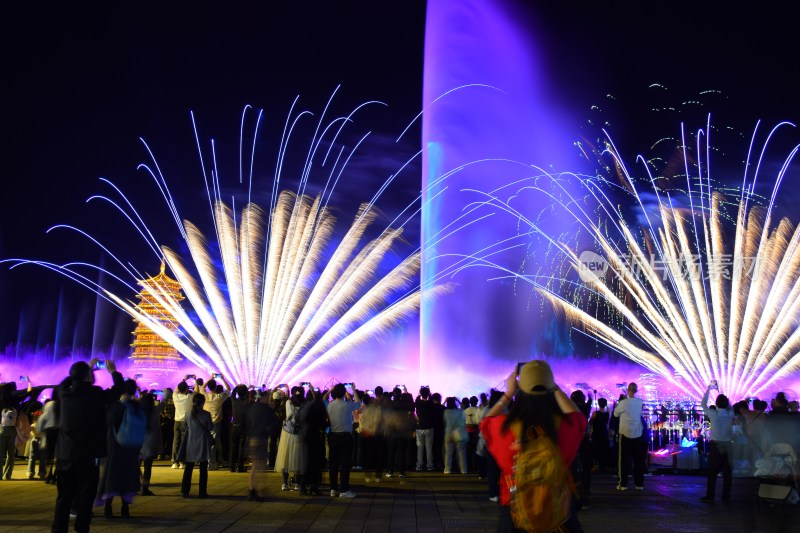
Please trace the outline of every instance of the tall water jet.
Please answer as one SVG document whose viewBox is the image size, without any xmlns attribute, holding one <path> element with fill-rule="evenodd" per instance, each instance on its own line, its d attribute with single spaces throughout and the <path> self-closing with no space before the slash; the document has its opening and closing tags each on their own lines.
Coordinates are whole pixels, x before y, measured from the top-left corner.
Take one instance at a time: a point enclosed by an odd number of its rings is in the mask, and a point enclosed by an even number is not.
<svg viewBox="0 0 800 533">
<path fill-rule="evenodd" d="M 423 263 L 422 270 L 423 287 L 453 273 L 457 288 L 445 299 L 423 300 L 421 318 L 420 381 L 438 387 L 465 392 L 496 384 L 516 362 L 541 353 L 566 352 L 570 346 L 550 309 L 538 300 L 515 296 L 515 284 L 488 283 L 485 269 L 460 269 L 460 255 L 474 252 L 495 243 L 516 229 L 507 217 L 485 216 L 485 211 L 474 210 L 471 202 L 480 201 L 470 190 L 488 191 L 505 183 L 543 173 L 538 168 L 567 168 L 566 157 L 573 155 L 570 133 L 579 129 L 560 111 L 553 95 L 559 81 L 545 69 L 531 26 L 530 14 L 519 3 L 482 0 L 430 0 L 427 8 L 423 103 L 423 174 L 424 208 L 422 222 Z M 516 249 L 503 252 L 507 264 L 524 257 L 525 250 Z M 526 205 L 526 209 L 542 209 L 548 201 L 543 197 L 538 205 Z"/>
</svg>

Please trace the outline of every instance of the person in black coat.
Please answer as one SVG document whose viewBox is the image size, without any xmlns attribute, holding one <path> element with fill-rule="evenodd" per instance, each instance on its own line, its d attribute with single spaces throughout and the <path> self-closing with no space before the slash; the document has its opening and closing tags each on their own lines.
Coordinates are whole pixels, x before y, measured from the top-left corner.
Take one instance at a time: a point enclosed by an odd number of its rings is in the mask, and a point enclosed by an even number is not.
<svg viewBox="0 0 800 533">
<path fill-rule="evenodd" d="M 321 482 L 322 469 L 325 457 L 324 431 L 328 424 L 328 415 L 320 393 L 312 388 L 307 394 L 305 403 L 301 409 L 297 419 L 300 429 L 301 437 L 305 443 L 307 456 L 307 466 L 303 481 L 302 491 L 307 495 L 320 495 L 319 486 Z"/>
<path fill-rule="evenodd" d="M 57 494 L 52 529 L 53 533 L 65 533 L 69 531 L 70 510 L 73 499 L 77 496 L 77 515 L 74 529 L 79 532 L 88 532 L 90 527 L 93 501 L 97 490 L 99 475 L 99 460 L 107 454 L 107 430 L 105 419 L 107 407 L 119 399 L 124 389 L 124 382 L 121 375 L 117 372 L 113 361 L 106 361 L 106 367 L 113 379 L 113 388 L 105 390 L 94 385 L 94 369 L 98 360 L 94 359 L 87 363 L 82 361 L 74 363 L 70 368 L 69 376 L 58 387 L 60 426 L 56 450 L 57 466 Z"/>
<path fill-rule="evenodd" d="M 245 409 L 241 415 L 242 433 L 247 443 L 246 452 L 252 463 L 248 483 L 248 501 L 260 501 L 257 491 L 257 472 L 266 470 L 267 456 L 267 443 L 270 436 L 276 432 L 279 426 L 278 418 L 269 404 L 269 398 L 268 394 L 263 394 L 256 403 L 245 403 Z"/>
<path fill-rule="evenodd" d="M 231 418 L 229 453 L 229 464 L 231 472 L 245 472 L 244 464 L 245 456 L 245 446 L 246 442 L 245 433 L 245 429 L 243 421 L 245 410 L 248 406 L 249 396 L 247 386 L 240 384 L 234 388 L 230 399 L 231 407 Z"/>
</svg>

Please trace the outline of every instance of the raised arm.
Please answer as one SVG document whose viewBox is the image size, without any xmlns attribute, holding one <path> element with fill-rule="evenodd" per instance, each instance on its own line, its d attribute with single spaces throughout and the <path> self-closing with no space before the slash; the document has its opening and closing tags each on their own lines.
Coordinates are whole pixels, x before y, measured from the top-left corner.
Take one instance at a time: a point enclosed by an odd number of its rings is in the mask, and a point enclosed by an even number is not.
<svg viewBox="0 0 800 533">
<path fill-rule="evenodd" d="M 705 414 L 708 410 L 708 401 L 710 394 L 711 387 L 709 386 L 706 391 L 701 401 L 701 406 Z"/>
<path fill-rule="evenodd" d="M 486 414 L 486 418 L 491 417 L 501 414 L 506 405 L 512 401 L 513 396 L 516 392 L 518 388 L 516 370 L 509 375 L 506 382 L 507 390 L 503 395 Z"/>
</svg>

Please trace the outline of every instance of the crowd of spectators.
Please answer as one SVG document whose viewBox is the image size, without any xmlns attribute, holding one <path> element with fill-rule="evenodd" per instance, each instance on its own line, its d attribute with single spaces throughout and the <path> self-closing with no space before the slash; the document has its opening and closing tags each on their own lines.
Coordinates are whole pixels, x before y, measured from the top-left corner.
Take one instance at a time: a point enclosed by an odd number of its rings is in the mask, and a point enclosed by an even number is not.
<svg viewBox="0 0 800 533">
<path fill-rule="evenodd" d="M 410 471 L 474 474 L 486 480 L 488 498 L 503 505 L 508 503 L 507 476 L 514 460 L 501 450 L 533 421 L 557 442 L 577 488 L 573 511 L 589 505 L 592 472 L 616 470 L 619 490 L 628 490 L 627 479 L 632 473 L 635 489 L 644 490 L 647 449 L 647 429 L 635 383 L 613 404 L 577 389 L 569 397 L 556 387 L 549 368 L 521 366 L 509 378 L 505 391 L 493 390 L 466 398 L 443 397 L 425 385 L 413 396 L 405 387 L 360 389 L 353 383 L 331 383 L 328 390 L 307 383 L 256 388 L 240 384 L 232 388 L 223 374 L 215 374 L 207 380 L 189 375 L 172 390 L 142 391 L 133 380 L 125 380 L 110 360 L 105 366 L 114 384 L 106 390 L 94 385 L 94 374 L 104 366 L 96 361 L 73 363 L 68 376 L 61 384 L 18 389 L 14 382 L 1 385 L 0 474 L 4 480 L 12 479 L 15 455 L 28 457 L 27 477 L 58 485 L 53 531 L 67 531 L 70 514 L 76 517 L 76 531 L 88 531 L 93 506 L 103 506 L 105 517 L 113 517 L 112 501 L 120 498 L 120 516 L 129 517 L 134 495 L 152 496 L 153 462 L 168 459 L 173 469 L 184 469 L 180 492 L 185 499 L 191 496 L 193 471 L 199 468 L 198 498 L 209 498 L 209 469 L 246 473 L 248 500 L 263 501 L 265 492 L 259 489 L 260 473 L 273 470 L 282 476 L 281 490 L 321 496 L 324 472 L 327 468 L 330 497 L 351 498 L 358 496 L 350 482 L 351 470 L 365 470 L 365 482 L 375 483 L 408 476 Z M 723 474 L 722 500 L 730 497 L 732 459 L 737 442 L 745 444 L 752 469 L 775 443 L 785 443 L 800 452 L 800 416 L 797 405 L 780 392 L 769 405 L 757 399 L 732 404 L 721 393 L 711 406 L 708 392 L 701 403 L 710 424 L 708 501 L 714 498 L 717 473 Z M 141 442 L 132 447 L 119 434 L 141 427 Z M 46 388 L 53 388 L 52 399 L 40 404 L 39 397 Z M 141 426 L 131 425 L 134 418 L 142 418 Z"/>
</svg>

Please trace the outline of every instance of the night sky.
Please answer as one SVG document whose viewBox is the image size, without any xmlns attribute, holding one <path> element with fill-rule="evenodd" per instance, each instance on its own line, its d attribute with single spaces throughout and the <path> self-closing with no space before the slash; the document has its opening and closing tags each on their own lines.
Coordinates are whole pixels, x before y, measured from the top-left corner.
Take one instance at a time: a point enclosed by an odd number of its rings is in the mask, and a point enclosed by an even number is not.
<svg viewBox="0 0 800 533">
<path fill-rule="evenodd" d="M 89 9 L 61 3 L 3 6 L 1 37 L 3 74 L 2 205 L 0 212 L 0 258 L 30 258 L 59 262 L 77 260 L 107 264 L 95 247 L 67 232 L 44 233 L 52 224 L 71 223 L 125 250 L 132 261 L 141 254 L 120 216 L 104 205 L 83 203 L 92 194 L 110 192 L 97 178 L 106 176 L 128 193 L 163 243 L 178 246 L 177 235 L 151 179 L 135 167 L 150 158 L 138 138 L 143 137 L 154 150 L 184 218 L 203 218 L 208 210 L 189 113 L 196 113 L 202 143 L 215 138 L 224 185 L 237 189 L 239 124 L 245 104 L 266 110 L 257 149 L 256 177 L 268 184 L 286 114 L 297 94 L 300 108 L 319 112 L 337 85 L 342 86 L 334 101 L 335 115 L 344 113 L 370 99 L 385 101 L 389 107 L 373 106 L 358 116 L 349 144 L 368 131 L 373 132 L 334 201 L 349 218 L 353 200 L 365 200 L 420 147 L 420 127 L 412 128 L 399 144 L 394 139 L 421 109 L 425 4 L 417 1 L 381 2 L 258 3 L 258 7 L 199 7 L 194 3 L 102 5 Z M 698 9 L 694 2 L 673 2 L 650 6 L 606 2 L 579 9 L 552 6 L 527 13 L 531 28 L 547 44 L 549 68 L 568 73 L 569 84 L 551 89 L 577 115 L 591 116 L 590 105 L 600 105 L 624 153 L 645 153 L 655 138 L 675 134 L 683 114 L 652 113 L 652 82 L 669 87 L 669 97 L 659 97 L 678 106 L 710 88 L 724 91 L 705 106 L 684 106 L 694 128 L 703 126 L 706 113 L 748 135 L 756 121 L 798 120 L 796 26 L 788 12 L 736 8 L 727 3 Z M 71 316 L 80 342 L 90 343 L 94 295 L 51 272 L 31 266 L 10 270 L 0 264 L 0 348 L 10 343 L 41 344 L 51 342 L 60 293 L 63 313 Z M 389 214 L 409 201 L 419 189 L 420 163 L 410 165 L 379 205 Z M 126 342 L 130 326 L 112 317 L 108 331 L 99 343 Z M 290 156 L 301 157 L 306 146 L 302 143 Z M 785 186 L 788 196 L 796 189 L 797 179 Z M 745 153 L 746 143 L 731 150 Z"/>
</svg>

